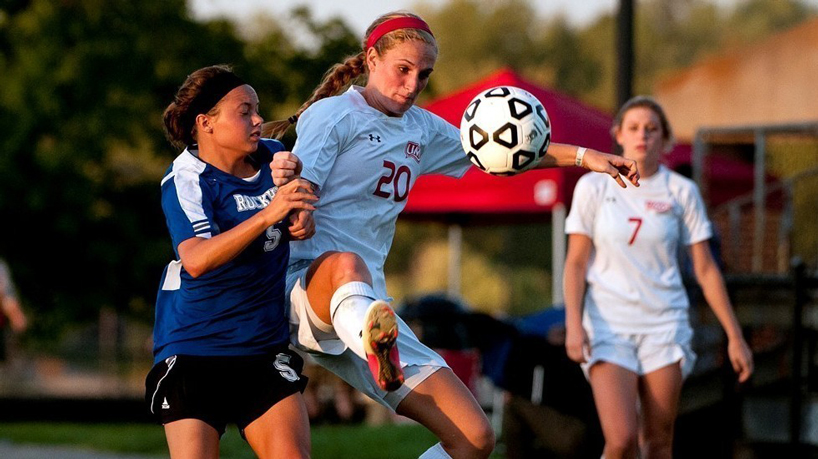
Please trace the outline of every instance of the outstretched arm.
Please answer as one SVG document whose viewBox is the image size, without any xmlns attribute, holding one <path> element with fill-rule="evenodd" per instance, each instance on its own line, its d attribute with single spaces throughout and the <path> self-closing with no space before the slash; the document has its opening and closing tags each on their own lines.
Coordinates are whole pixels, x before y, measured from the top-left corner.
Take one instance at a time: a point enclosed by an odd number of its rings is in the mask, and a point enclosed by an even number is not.
<svg viewBox="0 0 818 459">
<path fill-rule="evenodd" d="M 605 173 L 614 178 L 621 187 L 625 188 L 626 184 L 622 177 L 623 176 L 635 186 L 639 186 L 639 173 L 635 161 L 615 155 L 604 153 L 594 150 L 567 144 L 552 143 L 548 148 L 546 155 L 535 168 L 543 168 L 577 166 L 582 167 L 594 172 Z"/>
<path fill-rule="evenodd" d="M 689 248 L 693 263 L 695 275 L 707 302 L 724 329 L 728 339 L 728 356 L 740 382 L 746 381 L 753 372 L 753 358 L 749 347 L 743 337 L 740 326 L 730 302 L 729 296 L 720 270 L 713 257 L 707 240 L 694 244 Z"/>
</svg>

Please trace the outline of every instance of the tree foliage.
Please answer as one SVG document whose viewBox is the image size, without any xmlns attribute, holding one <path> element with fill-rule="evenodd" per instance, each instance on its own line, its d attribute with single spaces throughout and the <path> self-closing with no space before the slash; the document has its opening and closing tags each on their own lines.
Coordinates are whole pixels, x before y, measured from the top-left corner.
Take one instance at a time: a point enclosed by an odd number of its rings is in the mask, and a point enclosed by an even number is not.
<svg viewBox="0 0 818 459">
<path fill-rule="evenodd" d="M 283 101 L 290 97 L 304 98 L 317 82 L 314 70 L 348 48 L 352 35 L 342 23 L 313 24 L 320 46 L 316 51 L 295 48 L 278 28 L 272 27 L 257 41 L 245 41 L 238 36 L 233 23 L 223 20 L 200 23 L 189 18 L 184 0 L 105 1 L 101 0 L 69 1 L 30 0 L 4 3 L 0 10 L 0 138 L 0 211 L 4 224 L 0 255 L 8 260 L 28 308 L 35 313 L 35 324 L 42 333 L 51 333 L 67 322 L 94 319 L 102 306 L 150 320 L 161 268 L 173 257 L 159 202 L 159 180 L 175 154 L 163 137 L 160 114 L 191 70 L 216 63 L 229 63 L 258 89 L 262 101 Z M 300 19 L 312 21 L 306 11 Z"/>
<path fill-rule="evenodd" d="M 430 23 L 438 38 L 441 50 L 432 83 L 436 92 L 447 92 L 467 82 L 475 81 L 501 67 L 510 67 L 531 79 L 578 98 L 591 105 L 610 112 L 614 111 L 616 84 L 615 13 L 600 16 L 593 23 L 580 27 L 570 25 L 564 17 L 539 18 L 527 0 L 454 0 L 436 8 L 422 2 L 417 8 Z M 816 15 L 816 9 L 799 0 L 745 0 L 736 2 L 732 7 L 720 7 L 708 0 L 644 0 L 636 2 L 634 92 L 649 93 L 657 79 L 718 51 L 755 41 L 787 28 Z"/>
</svg>

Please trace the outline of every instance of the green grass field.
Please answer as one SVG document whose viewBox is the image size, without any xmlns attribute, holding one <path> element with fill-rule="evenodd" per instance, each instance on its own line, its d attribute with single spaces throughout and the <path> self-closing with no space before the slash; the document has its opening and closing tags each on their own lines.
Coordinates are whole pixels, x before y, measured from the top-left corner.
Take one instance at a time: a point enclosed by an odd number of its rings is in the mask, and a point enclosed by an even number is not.
<svg viewBox="0 0 818 459">
<path fill-rule="evenodd" d="M 58 445 L 112 452 L 161 456 L 168 456 L 163 430 L 160 426 L 145 424 L 86 424 L 64 423 L 0 423 L 0 440 L 17 444 Z M 373 458 L 415 458 L 437 441 L 432 434 L 420 425 L 392 425 L 373 427 L 358 425 L 344 426 L 313 426 L 312 431 L 312 457 L 317 458 L 331 458 L 335 459 L 352 458 L 360 459 Z M 252 451 L 233 425 L 228 429 L 221 442 L 221 457 L 226 459 L 237 458 L 254 458 Z"/>
</svg>

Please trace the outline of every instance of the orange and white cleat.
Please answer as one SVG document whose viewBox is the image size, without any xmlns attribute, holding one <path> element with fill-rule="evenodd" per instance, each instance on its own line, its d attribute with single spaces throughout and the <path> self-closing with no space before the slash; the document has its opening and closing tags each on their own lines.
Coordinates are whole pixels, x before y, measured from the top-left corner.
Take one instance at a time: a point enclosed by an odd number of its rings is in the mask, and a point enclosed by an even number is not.
<svg viewBox="0 0 818 459">
<path fill-rule="evenodd" d="M 393 391 L 399 388 L 404 382 L 404 377 L 400 362 L 397 345 L 398 327 L 394 311 L 385 301 L 375 300 L 369 307 L 366 313 L 362 336 L 364 347 L 367 357 L 370 370 L 379 387 L 386 391 Z"/>
</svg>

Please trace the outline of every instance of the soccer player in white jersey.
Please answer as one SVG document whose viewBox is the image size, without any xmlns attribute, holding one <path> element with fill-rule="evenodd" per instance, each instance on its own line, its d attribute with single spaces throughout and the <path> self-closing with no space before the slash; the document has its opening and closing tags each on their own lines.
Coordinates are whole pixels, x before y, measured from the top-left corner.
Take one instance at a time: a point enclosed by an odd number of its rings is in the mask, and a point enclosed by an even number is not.
<svg viewBox="0 0 818 459">
<path fill-rule="evenodd" d="M 284 292 L 289 240 L 308 237 L 315 231 L 311 219 L 290 217 L 292 210 L 313 209 L 314 196 L 310 183 L 299 179 L 279 188 L 274 185 L 270 167 L 273 153 L 284 148 L 278 141 L 260 139 L 261 123 L 257 93 L 225 66 L 210 66 L 191 73 L 163 114 L 166 132 L 172 143 L 183 150 L 171 165 L 162 181 L 162 206 L 177 258 L 165 268 L 157 297 L 154 342 L 155 365 L 146 379 L 146 400 L 155 419 L 164 426 L 171 458 L 219 458 L 219 439 L 227 423 L 234 423 L 260 458 L 310 457 L 309 422 L 302 394 L 307 379 L 299 374 L 304 361 L 289 347 L 289 326 L 285 310 Z"/>
<path fill-rule="evenodd" d="M 293 153 L 278 153 L 272 164 L 277 185 L 299 175 L 316 185 L 320 198 L 315 212 L 316 234 L 311 240 L 291 243 L 291 265 L 288 274 L 293 344 L 311 353 L 317 361 L 381 404 L 428 427 L 441 441 L 421 456 L 425 458 L 455 457 L 472 458 L 488 457 L 496 440 L 487 418 L 470 392 L 436 353 L 420 343 L 404 322 L 397 318 L 388 303 L 383 266 L 394 236 L 396 218 L 404 207 L 409 190 L 421 174 L 439 173 L 459 177 L 472 165 L 462 150 L 457 128 L 413 104 L 427 83 L 437 58 L 437 44 L 427 24 L 416 15 L 400 12 L 381 16 L 368 28 L 361 52 L 334 66 L 308 102 L 291 119 L 266 126 L 263 133 L 277 138 L 297 119 L 298 138 Z M 621 174 L 634 183 L 639 181 L 633 160 L 567 145 L 552 144 L 539 167 L 581 166 L 610 175 L 625 187 Z M 353 86 L 341 94 L 351 80 L 364 75 L 368 76 L 365 87 Z"/>
<path fill-rule="evenodd" d="M 571 359 L 582 364 L 590 380 L 605 439 L 604 458 L 638 457 L 647 458 L 671 458 L 673 429 L 682 382 L 692 369 L 695 357 L 691 349 L 692 330 L 688 318 L 688 302 L 677 258 L 679 248 L 686 247 L 692 259 L 695 275 L 711 308 L 727 333 L 729 358 L 741 382 L 746 381 L 753 371 L 752 356 L 731 306 L 721 273 L 712 256 L 708 241 L 713 235 L 696 183 L 660 165 L 660 156 L 672 146 L 671 128 L 661 107 L 652 98 L 641 96 L 629 100 L 616 116 L 612 132 L 625 157 L 636 161 L 641 175 L 640 187 L 623 192 L 595 174 L 584 175 L 577 184 L 566 226 L 569 242 L 565 271 L 566 349 Z"/>
</svg>

